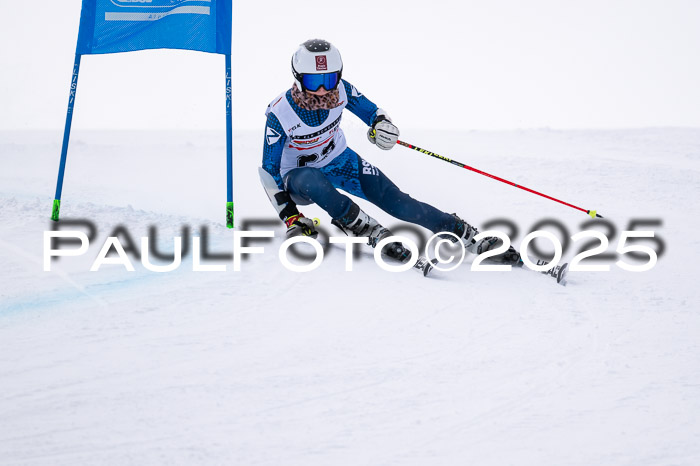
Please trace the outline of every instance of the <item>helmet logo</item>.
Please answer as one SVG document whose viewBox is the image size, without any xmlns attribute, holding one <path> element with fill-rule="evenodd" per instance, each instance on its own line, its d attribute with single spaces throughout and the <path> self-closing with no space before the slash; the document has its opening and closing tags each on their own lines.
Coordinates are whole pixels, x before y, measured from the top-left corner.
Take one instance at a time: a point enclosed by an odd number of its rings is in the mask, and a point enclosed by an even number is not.
<svg viewBox="0 0 700 466">
<path fill-rule="evenodd" d="M 316 63 L 316 71 L 327 71 L 327 60 L 325 55 L 319 55 L 315 57 Z"/>
</svg>

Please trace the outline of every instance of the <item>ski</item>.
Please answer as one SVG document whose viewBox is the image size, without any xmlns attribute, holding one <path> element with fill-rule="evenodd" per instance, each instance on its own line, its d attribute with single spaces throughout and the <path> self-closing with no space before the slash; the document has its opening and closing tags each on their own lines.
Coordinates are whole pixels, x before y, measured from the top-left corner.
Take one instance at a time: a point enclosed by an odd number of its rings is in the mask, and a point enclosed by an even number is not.
<svg viewBox="0 0 700 466">
<path fill-rule="evenodd" d="M 413 269 L 417 271 L 422 273 L 424 277 L 427 277 L 434 267 L 433 266 L 436 260 L 437 259 L 430 260 L 424 256 L 420 256 L 415 264 L 414 263 Z"/>
<path fill-rule="evenodd" d="M 567 282 L 568 267 L 568 263 L 564 263 L 555 267 L 549 271 L 543 272 L 552 276 L 556 278 L 558 284 L 561 284 L 562 286 L 566 286 Z"/>
<path fill-rule="evenodd" d="M 555 278 L 558 284 L 566 287 L 567 281 L 568 267 L 568 263 L 564 263 L 551 268 L 545 271 L 539 273 Z M 542 260 L 537 260 L 536 265 L 546 265 L 550 262 Z M 527 268 L 521 261 L 520 268 L 526 270 L 532 270 Z"/>
</svg>

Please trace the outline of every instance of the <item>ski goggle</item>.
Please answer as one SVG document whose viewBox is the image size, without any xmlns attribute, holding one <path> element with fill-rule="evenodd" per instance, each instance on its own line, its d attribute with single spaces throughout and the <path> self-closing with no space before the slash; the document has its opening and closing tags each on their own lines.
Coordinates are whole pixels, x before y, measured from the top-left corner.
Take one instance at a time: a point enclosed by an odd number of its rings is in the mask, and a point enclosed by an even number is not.
<svg viewBox="0 0 700 466">
<path fill-rule="evenodd" d="M 328 92 L 336 89 L 340 81 L 340 72 L 330 72 L 332 73 L 312 74 L 303 74 L 300 81 L 305 90 L 318 91 L 322 85 Z"/>
</svg>

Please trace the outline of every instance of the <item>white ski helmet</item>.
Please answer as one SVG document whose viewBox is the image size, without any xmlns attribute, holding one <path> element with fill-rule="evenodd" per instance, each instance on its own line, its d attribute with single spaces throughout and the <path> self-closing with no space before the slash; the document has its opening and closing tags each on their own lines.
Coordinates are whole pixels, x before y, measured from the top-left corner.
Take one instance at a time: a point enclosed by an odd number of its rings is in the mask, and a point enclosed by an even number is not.
<svg viewBox="0 0 700 466">
<path fill-rule="evenodd" d="M 337 48 L 325 40 L 319 39 L 311 39 L 303 43 L 294 54 L 291 62 L 293 75 L 298 88 L 303 91 L 307 90 L 316 91 L 323 85 L 326 90 L 332 90 L 336 88 L 340 82 L 343 66 L 341 56 Z M 306 79 L 303 77 L 308 75 Z"/>
</svg>

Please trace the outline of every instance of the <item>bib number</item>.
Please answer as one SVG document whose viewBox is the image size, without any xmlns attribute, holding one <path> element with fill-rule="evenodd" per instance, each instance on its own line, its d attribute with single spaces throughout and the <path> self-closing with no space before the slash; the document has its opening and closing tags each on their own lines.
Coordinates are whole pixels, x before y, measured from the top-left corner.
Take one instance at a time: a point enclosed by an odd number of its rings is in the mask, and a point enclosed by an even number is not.
<svg viewBox="0 0 700 466">
<path fill-rule="evenodd" d="M 297 167 L 303 167 L 309 164 L 319 161 L 319 154 L 311 154 L 309 155 L 304 155 L 297 157 Z M 331 152 L 336 148 L 335 140 L 331 140 L 329 144 L 324 148 L 321 153 L 324 158 Z"/>
<path fill-rule="evenodd" d="M 297 166 L 299 167 L 303 167 L 310 163 L 312 163 L 318 160 L 318 154 L 309 154 L 311 155 L 307 155 L 299 156 L 297 159 Z"/>
</svg>

